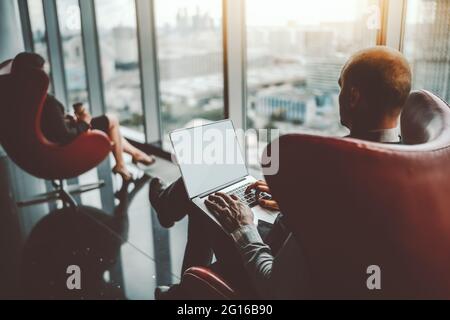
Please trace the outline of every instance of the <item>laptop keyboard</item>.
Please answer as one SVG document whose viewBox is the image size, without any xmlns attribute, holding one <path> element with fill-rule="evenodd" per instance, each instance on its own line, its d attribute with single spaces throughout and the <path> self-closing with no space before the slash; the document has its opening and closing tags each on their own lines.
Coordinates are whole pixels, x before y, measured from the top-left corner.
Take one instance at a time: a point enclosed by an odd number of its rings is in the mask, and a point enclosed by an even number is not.
<svg viewBox="0 0 450 320">
<path fill-rule="evenodd" d="M 256 197 L 256 192 L 257 191 L 253 190 L 249 193 L 246 193 L 247 188 L 251 185 L 250 183 L 240 187 L 227 192 L 227 194 L 231 196 L 233 195 L 237 197 L 243 203 L 247 205 L 251 208 L 256 206 L 257 204 L 258 206 L 258 200 Z"/>
</svg>

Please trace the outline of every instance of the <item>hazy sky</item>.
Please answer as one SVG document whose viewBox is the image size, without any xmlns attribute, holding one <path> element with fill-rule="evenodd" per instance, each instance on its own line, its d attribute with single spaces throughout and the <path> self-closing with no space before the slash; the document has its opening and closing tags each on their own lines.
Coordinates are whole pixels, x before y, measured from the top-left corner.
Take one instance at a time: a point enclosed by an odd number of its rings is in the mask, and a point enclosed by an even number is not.
<svg viewBox="0 0 450 320">
<path fill-rule="evenodd" d="M 222 11 L 221 0 L 157 0 L 155 3 L 155 7 L 156 21 L 158 25 L 173 24 L 175 23 L 176 15 L 179 9 L 184 8 L 188 9 L 189 13 L 195 13 L 198 7 L 202 13 L 208 12 L 216 21 L 221 19 Z M 122 25 L 134 25 L 135 22 L 134 1 L 130 0 L 96 0 L 96 7 L 98 16 L 101 18 L 103 26 L 109 28 L 119 24 Z"/>
<path fill-rule="evenodd" d="M 350 21 L 365 14 L 368 6 L 374 0 L 259 0 L 247 0 L 247 24 L 253 26 L 276 25 L 286 25 L 287 21 L 292 21 L 300 25 L 305 24 L 314 24 L 322 22 Z M 202 13 L 207 12 L 217 22 L 222 18 L 222 0 L 155 0 L 155 7 L 156 21 L 158 25 L 174 24 L 178 10 L 185 7 L 191 15 L 199 8 Z M 111 28 L 117 25 L 135 25 L 135 19 L 134 0 L 95 0 L 98 19 L 99 19 L 103 28 Z M 57 0 L 61 11 L 77 3 L 77 0 Z"/>
<path fill-rule="evenodd" d="M 247 0 L 246 8 L 247 12 L 247 24 L 252 26 L 277 25 L 285 25 L 289 20 L 299 25 L 312 24 L 317 24 L 321 22 L 334 22 L 351 21 L 365 14 L 368 7 L 374 1 L 368 0 L 276 0 Z"/>
<path fill-rule="evenodd" d="M 363 15 L 367 15 L 369 6 L 379 1 L 375 0 L 241 0 L 246 1 L 247 13 L 246 17 L 248 26 L 282 26 L 289 22 L 293 22 L 299 25 L 312 24 L 323 22 L 332 22 L 351 21 Z M 174 24 L 177 12 L 182 8 L 186 8 L 191 15 L 199 8 L 202 13 L 207 12 L 213 17 L 215 21 L 219 22 L 222 16 L 222 0 L 155 0 L 155 7 L 157 25 Z M 95 0 L 99 26 L 109 29 L 117 25 L 136 26 L 134 0 Z M 73 15 L 75 11 L 70 9 L 77 8 L 78 0 L 57 0 L 58 12 L 66 12 Z M 41 0 L 29 0 L 30 10 L 37 15 L 42 15 L 42 7 Z M 417 12 L 418 4 L 422 0 L 410 0 L 413 4 L 409 9 L 408 22 L 414 22 Z M 66 19 L 69 25 L 74 26 L 73 19 Z M 41 21 L 34 21 L 39 25 Z"/>
</svg>

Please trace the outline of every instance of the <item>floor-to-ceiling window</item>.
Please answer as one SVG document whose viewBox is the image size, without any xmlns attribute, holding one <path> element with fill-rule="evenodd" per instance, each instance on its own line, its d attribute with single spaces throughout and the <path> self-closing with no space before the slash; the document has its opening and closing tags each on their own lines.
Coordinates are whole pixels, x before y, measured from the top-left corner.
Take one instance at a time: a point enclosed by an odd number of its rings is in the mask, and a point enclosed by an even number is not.
<svg viewBox="0 0 450 320">
<path fill-rule="evenodd" d="M 168 133 L 173 130 L 187 126 L 193 126 L 206 121 L 224 119 L 224 92 L 222 6 L 222 0 L 155 0 L 155 10 L 158 56 L 160 98 L 164 148 L 169 149 Z"/>
<path fill-rule="evenodd" d="M 450 100 L 450 1 L 446 0 L 409 0 L 407 4 L 405 35 L 403 46 L 405 54 L 410 61 L 412 67 L 415 89 L 427 89 L 439 95 L 446 100 Z"/>
<path fill-rule="evenodd" d="M 60 32 L 60 36 L 63 54 L 65 79 L 66 83 L 68 104 L 67 108 L 71 108 L 73 104 L 80 102 L 88 105 L 89 101 L 87 84 L 85 60 L 81 24 L 81 20 L 79 4 L 78 0 L 56 0 L 57 12 Z"/>
<path fill-rule="evenodd" d="M 95 0 L 95 6 L 98 36 L 101 55 L 101 64 L 105 101 L 108 111 L 118 115 L 122 126 L 144 133 L 144 125 L 141 86 L 140 66 L 137 30 L 135 0 Z"/>
<path fill-rule="evenodd" d="M 99 59 L 83 49 L 79 1 L 93 1 L 95 10 L 96 28 L 85 28 L 84 35 L 98 34 L 102 77 L 89 77 L 102 85 L 107 111 L 119 115 L 123 127 L 143 133 L 143 116 L 148 116 L 142 103 L 142 94 L 150 92 L 151 83 L 141 82 L 141 62 L 158 65 L 159 95 L 164 147 L 169 150 L 168 133 L 175 129 L 224 118 L 224 61 L 222 0 L 143 0 L 154 5 L 155 28 L 143 28 L 138 31 L 155 35 L 157 59 L 153 60 L 153 56 L 140 56 L 139 47 L 149 45 L 138 41 L 137 30 L 145 19 L 136 20 L 136 0 L 28 0 L 30 19 L 35 50 L 48 60 L 45 21 L 42 5 L 56 2 L 61 38 L 50 32 L 51 56 L 56 57 L 59 53 L 54 44 L 61 40 L 64 68 L 54 71 L 65 75 L 69 100 L 68 109 L 75 102 L 89 102 L 85 62 Z M 376 44 L 381 13 L 378 0 L 225 0 L 230 1 L 242 1 L 246 8 L 245 47 L 246 61 L 236 67 L 246 69 L 246 100 L 247 128 L 278 128 L 282 133 L 299 132 L 340 136 L 347 133 L 339 124 L 338 98 L 339 88 L 337 81 L 343 65 L 350 55 L 356 51 Z M 172 276 L 178 283 L 185 244 L 186 219 L 167 232 L 160 227 L 148 201 L 148 188 L 132 201 L 129 210 L 129 234 L 117 240 L 125 243 L 121 250 L 122 264 L 123 282 L 116 283 L 109 273 L 104 274 L 105 281 L 127 294 L 130 299 L 153 298 L 153 288 L 158 284 L 170 284 L 166 276 Z M 408 0 L 405 15 L 404 51 L 413 66 L 415 88 L 426 88 L 449 100 L 449 64 L 450 17 L 448 0 Z M 158 164 L 146 173 L 170 183 L 179 176 L 178 168 L 158 159 Z M 256 145 L 263 145 L 273 137 L 250 136 L 247 141 L 250 160 L 260 158 Z M 81 204 L 100 207 L 104 204 L 98 192 L 82 195 Z M 97 180 L 97 174 L 79 177 L 81 184 Z M 103 192 L 113 194 L 113 186 L 108 183 Z M 233 13 L 229 11 L 227 23 L 235 22 Z M 83 9 L 83 15 L 94 13 Z M 51 12 L 46 18 L 52 21 L 53 16 Z M 242 80 L 231 77 L 230 82 Z M 142 17 L 151 14 L 149 9 Z"/>
<path fill-rule="evenodd" d="M 380 25 L 380 9 L 378 0 L 318 0 L 314 1 L 304 0 L 246 0 L 247 48 L 247 127 L 258 129 L 279 129 L 281 133 L 301 132 L 325 135 L 343 135 L 347 132 L 340 124 L 339 117 L 338 96 L 339 92 L 338 79 L 343 66 L 350 55 L 363 48 L 375 45 Z M 264 138 L 255 136 L 248 136 L 247 142 L 249 157 L 254 160 L 259 157 L 257 150 L 257 142 L 264 142 Z"/>
</svg>

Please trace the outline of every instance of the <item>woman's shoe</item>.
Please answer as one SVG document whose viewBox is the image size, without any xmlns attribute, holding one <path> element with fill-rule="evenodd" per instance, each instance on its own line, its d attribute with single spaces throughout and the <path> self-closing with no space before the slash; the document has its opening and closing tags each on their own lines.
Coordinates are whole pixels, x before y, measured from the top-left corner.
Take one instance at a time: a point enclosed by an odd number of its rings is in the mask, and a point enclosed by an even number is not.
<svg viewBox="0 0 450 320">
<path fill-rule="evenodd" d="M 143 153 L 135 156 L 133 156 L 132 163 L 136 165 L 141 164 L 145 166 L 149 166 L 153 165 L 156 161 L 155 157 Z"/>
<path fill-rule="evenodd" d="M 133 180 L 133 176 L 132 175 L 125 166 L 120 166 L 116 165 L 113 169 L 112 172 L 117 175 L 117 174 L 121 176 L 124 181 L 129 182 Z"/>
</svg>

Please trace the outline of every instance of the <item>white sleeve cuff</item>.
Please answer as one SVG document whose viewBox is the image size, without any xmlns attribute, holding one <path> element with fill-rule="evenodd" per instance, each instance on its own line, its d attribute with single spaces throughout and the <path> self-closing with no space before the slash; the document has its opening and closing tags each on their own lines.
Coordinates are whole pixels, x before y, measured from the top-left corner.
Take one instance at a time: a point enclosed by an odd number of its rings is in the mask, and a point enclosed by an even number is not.
<svg viewBox="0 0 450 320">
<path fill-rule="evenodd" d="M 249 225 L 240 228 L 232 233 L 231 236 L 240 247 L 244 247 L 248 245 L 248 244 L 257 243 L 263 243 L 263 241 L 257 229 L 257 225 Z"/>
</svg>

